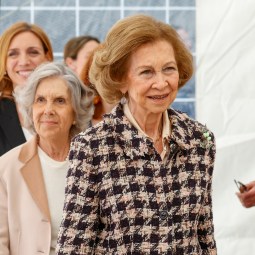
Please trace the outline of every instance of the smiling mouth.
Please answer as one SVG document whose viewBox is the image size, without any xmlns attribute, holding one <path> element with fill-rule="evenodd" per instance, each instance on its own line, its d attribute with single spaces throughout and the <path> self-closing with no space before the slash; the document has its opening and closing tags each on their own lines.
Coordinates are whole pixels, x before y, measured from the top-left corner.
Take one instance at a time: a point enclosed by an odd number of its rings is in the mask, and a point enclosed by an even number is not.
<svg viewBox="0 0 255 255">
<path fill-rule="evenodd" d="M 34 71 L 32 70 L 28 71 L 18 71 L 17 73 L 21 76 L 25 78 L 26 78 L 30 77 L 28 76 Z"/>
<path fill-rule="evenodd" d="M 163 94 L 165 95 L 161 95 L 149 96 L 150 99 L 163 99 L 167 98 L 169 94 Z"/>
</svg>

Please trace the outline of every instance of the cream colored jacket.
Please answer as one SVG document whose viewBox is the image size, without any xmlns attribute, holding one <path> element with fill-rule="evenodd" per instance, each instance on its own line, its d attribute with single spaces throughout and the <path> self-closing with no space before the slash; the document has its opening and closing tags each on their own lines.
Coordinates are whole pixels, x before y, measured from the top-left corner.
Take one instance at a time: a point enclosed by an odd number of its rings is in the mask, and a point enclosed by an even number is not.
<svg viewBox="0 0 255 255">
<path fill-rule="evenodd" d="M 37 151 L 37 140 L 35 136 L 29 141 L 13 149 L 0 157 L 0 255 L 24 255 L 49 254 L 51 238 L 51 230 L 50 215 L 47 198 L 41 166 Z"/>
</svg>

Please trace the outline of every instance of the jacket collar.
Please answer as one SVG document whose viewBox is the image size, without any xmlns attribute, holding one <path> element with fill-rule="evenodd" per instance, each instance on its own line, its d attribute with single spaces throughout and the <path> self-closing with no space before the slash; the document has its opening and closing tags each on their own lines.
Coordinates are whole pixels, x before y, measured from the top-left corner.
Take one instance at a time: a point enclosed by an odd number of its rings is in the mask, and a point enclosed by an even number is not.
<svg viewBox="0 0 255 255">
<path fill-rule="evenodd" d="M 105 122 L 108 126 L 113 128 L 112 132 L 116 133 L 116 139 L 119 139 L 120 143 L 124 148 L 126 152 L 126 154 L 132 158 L 141 157 L 150 154 L 153 149 L 153 145 L 149 138 L 146 137 L 140 132 L 132 125 L 124 114 L 123 107 L 120 102 L 112 111 L 111 113 L 105 115 Z M 185 116 L 172 109 L 168 109 L 168 113 L 171 125 L 171 135 L 167 139 L 170 146 L 170 142 L 177 144 L 177 146 L 184 150 L 188 150 L 191 145 L 192 135 L 192 131 L 190 127 L 186 123 Z"/>
<path fill-rule="evenodd" d="M 188 125 L 187 115 L 182 114 L 178 112 L 171 108 L 169 109 L 168 110 L 168 115 L 170 120 L 172 131 L 169 138 L 169 143 L 171 139 L 173 141 L 179 146 L 179 147 L 185 150 L 189 150 L 191 146 L 191 141 L 193 138 L 193 132 L 190 125 Z"/>
<path fill-rule="evenodd" d="M 22 146 L 19 156 L 19 160 L 24 164 L 21 169 L 21 173 L 30 192 L 35 202 L 42 212 L 47 218 L 50 222 L 50 211 L 49 211 L 47 195 L 45 187 L 43 174 L 42 172 L 41 165 L 37 150 L 37 136 L 35 136 Z"/>
</svg>

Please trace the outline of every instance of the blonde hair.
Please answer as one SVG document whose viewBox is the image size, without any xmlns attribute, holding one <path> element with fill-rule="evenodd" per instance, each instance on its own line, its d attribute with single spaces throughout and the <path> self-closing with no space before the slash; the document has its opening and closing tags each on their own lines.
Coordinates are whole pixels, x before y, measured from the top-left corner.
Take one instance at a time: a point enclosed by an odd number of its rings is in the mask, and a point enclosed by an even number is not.
<svg viewBox="0 0 255 255">
<path fill-rule="evenodd" d="M 120 90 L 125 84 L 125 80 L 129 65 L 129 61 L 132 54 L 136 49 L 145 44 L 163 40 L 167 41 L 173 47 L 180 77 L 179 82 L 179 88 L 185 85 L 186 82 L 192 77 L 193 71 L 193 59 L 191 54 L 176 31 L 169 25 L 148 16 L 139 14 L 125 18 L 119 21 L 111 28 L 106 37 L 105 41 L 99 49 L 95 52 L 92 64 L 89 73 L 90 82 L 95 85 L 100 95 L 109 103 L 114 103 L 120 100 L 123 95 Z"/>
<path fill-rule="evenodd" d="M 12 97 L 13 88 L 13 84 L 12 82 L 6 73 L 6 65 L 7 53 L 12 40 L 19 33 L 28 31 L 33 33 L 34 34 L 41 40 L 43 47 L 45 53 L 48 60 L 49 61 L 53 61 L 53 50 L 49 39 L 45 32 L 38 26 L 34 24 L 30 24 L 25 22 L 17 22 L 4 31 L 0 38 L 0 53 L 1 51 L 0 58 L 0 98 L 3 97 Z"/>
</svg>

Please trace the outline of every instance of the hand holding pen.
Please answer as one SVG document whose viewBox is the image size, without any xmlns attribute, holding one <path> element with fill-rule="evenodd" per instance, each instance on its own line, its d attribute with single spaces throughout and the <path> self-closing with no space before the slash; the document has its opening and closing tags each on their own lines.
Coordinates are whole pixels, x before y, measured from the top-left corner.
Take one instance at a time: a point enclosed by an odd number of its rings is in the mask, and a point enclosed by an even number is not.
<svg viewBox="0 0 255 255">
<path fill-rule="evenodd" d="M 235 180 L 235 182 L 239 190 L 236 194 L 238 197 L 241 203 L 245 208 L 249 208 L 253 206 L 255 206 L 255 181 L 253 181 L 247 184 L 244 184 L 240 182 Z"/>
</svg>

